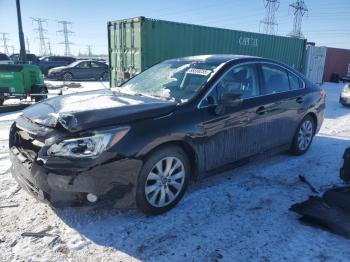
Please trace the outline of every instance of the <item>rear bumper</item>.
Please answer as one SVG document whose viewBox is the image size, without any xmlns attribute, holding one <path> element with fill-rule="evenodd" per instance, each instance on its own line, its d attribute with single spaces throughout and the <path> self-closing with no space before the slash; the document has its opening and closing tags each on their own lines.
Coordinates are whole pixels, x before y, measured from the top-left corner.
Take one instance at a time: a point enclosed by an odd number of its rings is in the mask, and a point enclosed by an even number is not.
<svg viewBox="0 0 350 262">
<path fill-rule="evenodd" d="M 20 93 L 4 92 L 0 90 L 0 98 L 2 99 L 17 98 L 26 98 L 27 96 L 26 94 Z"/>
<path fill-rule="evenodd" d="M 67 165 L 67 175 L 62 175 L 62 170 L 58 173 L 25 157 L 16 147 L 12 147 L 10 151 L 10 157 L 12 164 L 11 171 L 13 176 L 20 186 L 32 196 L 41 201 L 49 204 L 55 207 L 78 206 L 89 206 L 93 207 L 104 206 L 112 206 L 118 208 L 135 208 L 135 192 L 137 177 L 142 165 L 142 161 L 133 159 L 124 159 L 83 170 L 73 173 Z M 95 203 L 88 202 L 86 197 L 89 192 L 99 197 Z"/>
</svg>

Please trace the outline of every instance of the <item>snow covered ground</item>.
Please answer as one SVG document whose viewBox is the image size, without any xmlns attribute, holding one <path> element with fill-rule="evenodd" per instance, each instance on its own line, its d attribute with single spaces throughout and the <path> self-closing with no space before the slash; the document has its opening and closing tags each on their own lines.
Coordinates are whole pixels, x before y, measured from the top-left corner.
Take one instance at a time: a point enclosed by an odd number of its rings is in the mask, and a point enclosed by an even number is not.
<svg viewBox="0 0 350 262">
<path fill-rule="evenodd" d="M 9 113 L 0 115 L 0 261 L 135 261 L 139 260 L 152 261 L 283 261 L 350 261 L 350 241 L 322 230 L 301 224 L 298 220 L 298 216 L 287 209 L 294 203 L 307 199 L 311 190 L 297 178 L 303 174 L 319 191 L 325 191 L 328 187 L 342 183 L 338 177 L 344 149 L 350 145 L 350 108 L 343 107 L 337 102 L 342 84 L 327 84 L 323 86 L 327 93 L 327 110 L 325 122 L 307 154 L 300 157 L 291 156 L 284 154 L 260 161 L 211 177 L 191 186 L 184 198 L 175 209 L 163 215 L 155 217 L 147 217 L 137 211 L 121 212 L 111 210 L 89 211 L 70 209 L 62 211 L 54 210 L 30 197 L 22 190 L 18 191 L 17 185 L 9 173 L 10 161 L 7 154 L 8 133 L 10 125 L 19 113 Z M 22 232 L 38 232 L 45 229 L 54 236 L 47 236 L 42 238 L 22 237 Z M 13 207 L 1 208 L 6 205 L 16 205 Z"/>
</svg>

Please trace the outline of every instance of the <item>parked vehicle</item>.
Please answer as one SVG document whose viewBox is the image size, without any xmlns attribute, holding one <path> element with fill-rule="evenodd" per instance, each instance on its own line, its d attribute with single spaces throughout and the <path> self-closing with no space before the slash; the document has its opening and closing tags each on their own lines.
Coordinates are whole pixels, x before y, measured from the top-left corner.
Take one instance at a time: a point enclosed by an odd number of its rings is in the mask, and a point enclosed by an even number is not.
<svg viewBox="0 0 350 262">
<path fill-rule="evenodd" d="M 13 62 L 6 54 L 2 53 L 0 53 L 0 64 L 13 64 Z"/>
<path fill-rule="evenodd" d="M 112 204 L 116 207 L 123 208 L 137 207 L 145 213 L 158 214 L 173 208 L 183 196 L 190 180 L 196 180 L 235 163 L 241 164 L 254 159 L 261 154 L 267 155 L 287 149 L 295 155 L 303 155 L 310 146 L 314 135 L 318 132 L 323 121 L 325 105 L 325 92 L 290 67 L 275 61 L 261 58 L 229 55 L 210 55 L 168 60 L 154 66 L 126 82 L 119 88 L 86 92 L 55 97 L 27 108 L 11 127 L 9 144 L 13 175 L 20 185 L 34 196 L 55 206 Z"/>
<path fill-rule="evenodd" d="M 39 56 L 38 58 L 35 54 L 31 54 L 27 53 L 26 56 L 27 61 L 29 64 L 38 65 L 39 63 Z M 13 63 L 18 64 L 19 62 L 19 54 L 14 54 L 9 57 L 13 62 Z"/>
<path fill-rule="evenodd" d="M 110 80 L 110 86 L 114 87 L 119 85 L 131 77 L 141 72 L 155 64 L 168 59 L 192 55 L 215 54 L 224 54 L 233 52 L 238 55 L 246 55 L 257 56 L 276 60 L 290 66 L 301 72 L 306 43 L 305 39 L 294 38 L 234 30 L 189 24 L 161 20 L 143 17 L 133 18 L 108 22 L 108 39 L 109 61 L 111 79 Z"/>
<path fill-rule="evenodd" d="M 47 98 L 48 91 L 44 83 L 44 79 L 40 70 L 37 66 L 28 64 L 15 65 L 13 64 L 9 64 L 7 65 L 0 65 L 0 105 L 2 105 L 6 99 L 13 98 L 23 99 L 29 97 L 33 97 L 36 102 L 40 101 L 43 99 Z"/>
<path fill-rule="evenodd" d="M 340 95 L 339 102 L 344 105 L 350 105 L 350 83 L 347 83 L 343 88 Z"/>
<path fill-rule="evenodd" d="M 66 66 L 53 68 L 48 71 L 48 77 L 51 78 L 67 81 L 70 81 L 74 79 L 94 79 L 98 80 L 100 79 L 104 80 L 108 80 L 108 66 L 104 63 L 92 60 L 79 60 Z"/>
<path fill-rule="evenodd" d="M 76 59 L 72 57 L 66 56 L 45 56 L 41 58 L 40 57 L 39 63 L 40 64 L 38 64 L 43 74 L 47 75 L 49 69 L 56 67 L 65 66 L 72 63 L 72 62 L 76 61 Z"/>
</svg>

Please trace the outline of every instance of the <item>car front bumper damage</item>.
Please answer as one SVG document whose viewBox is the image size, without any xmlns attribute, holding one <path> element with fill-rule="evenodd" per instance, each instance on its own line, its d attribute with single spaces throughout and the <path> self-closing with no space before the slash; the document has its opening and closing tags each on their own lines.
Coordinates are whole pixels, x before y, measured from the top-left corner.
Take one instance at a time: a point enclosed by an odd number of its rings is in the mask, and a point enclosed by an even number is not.
<svg viewBox="0 0 350 262">
<path fill-rule="evenodd" d="M 88 168 L 76 169 L 69 169 L 69 161 L 65 166 L 63 161 L 61 164 L 68 170 L 60 169 L 58 173 L 53 169 L 37 161 L 32 161 L 23 154 L 18 147 L 12 146 L 10 152 L 10 156 L 12 164 L 11 170 L 13 176 L 23 189 L 36 198 L 55 207 L 78 206 L 89 206 L 93 207 L 106 206 L 124 209 L 135 208 L 135 194 L 137 177 L 141 168 L 142 164 L 141 160 L 125 158 L 96 165 Z M 89 193 L 97 196 L 97 201 L 93 203 L 86 200 Z"/>
</svg>

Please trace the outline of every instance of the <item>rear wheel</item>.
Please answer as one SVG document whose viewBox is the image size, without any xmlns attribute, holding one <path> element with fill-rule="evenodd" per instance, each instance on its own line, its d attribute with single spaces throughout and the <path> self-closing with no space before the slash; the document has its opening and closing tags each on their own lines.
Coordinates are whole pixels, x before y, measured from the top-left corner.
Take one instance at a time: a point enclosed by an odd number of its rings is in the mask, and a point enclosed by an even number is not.
<svg viewBox="0 0 350 262">
<path fill-rule="evenodd" d="M 171 146 L 159 150 L 155 152 L 146 160 L 140 173 L 137 185 L 136 200 L 137 207 L 144 213 L 155 215 L 163 213 L 171 209 L 180 201 L 184 194 L 188 184 L 190 172 L 188 158 L 181 148 L 175 146 Z"/>
<path fill-rule="evenodd" d="M 0 106 L 2 106 L 5 100 L 4 98 L 0 98 Z"/>
<path fill-rule="evenodd" d="M 73 79 L 73 75 L 71 73 L 67 72 L 63 74 L 62 79 L 64 81 L 71 81 Z"/>
<path fill-rule="evenodd" d="M 313 118 L 310 115 L 306 115 L 308 116 L 304 117 L 300 124 L 294 137 L 293 142 L 291 148 L 291 152 L 295 155 L 301 155 L 307 152 L 312 142 L 313 138 L 315 134 L 315 123 Z"/>
<path fill-rule="evenodd" d="M 38 93 L 43 95 L 36 96 L 34 97 L 34 101 L 37 102 L 41 101 L 42 100 L 47 99 L 47 93 L 48 93 L 46 88 L 44 87 L 40 87 L 39 91 L 40 92 Z"/>
</svg>

